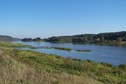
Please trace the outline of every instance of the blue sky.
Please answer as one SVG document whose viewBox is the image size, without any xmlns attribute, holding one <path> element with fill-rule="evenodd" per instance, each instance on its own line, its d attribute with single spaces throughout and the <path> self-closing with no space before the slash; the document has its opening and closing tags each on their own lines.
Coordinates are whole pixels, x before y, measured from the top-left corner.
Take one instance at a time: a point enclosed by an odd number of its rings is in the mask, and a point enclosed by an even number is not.
<svg viewBox="0 0 126 84">
<path fill-rule="evenodd" d="M 118 31 L 125 31 L 126 29 L 126 0 L 0 0 L 0 34 L 3 35 L 10 35 L 10 36 L 22 38 L 27 37 L 41 37 L 43 38 L 52 36 L 69 35 L 79 34 L 90 33 L 113 32 Z"/>
</svg>

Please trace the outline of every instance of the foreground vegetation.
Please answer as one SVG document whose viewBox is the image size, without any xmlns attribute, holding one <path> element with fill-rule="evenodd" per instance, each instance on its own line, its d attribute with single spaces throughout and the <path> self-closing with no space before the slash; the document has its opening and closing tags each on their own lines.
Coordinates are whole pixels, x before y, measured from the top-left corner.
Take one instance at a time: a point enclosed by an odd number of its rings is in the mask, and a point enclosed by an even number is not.
<svg viewBox="0 0 126 84">
<path fill-rule="evenodd" d="M 27 47 L 31 48 L 33 46 L 27 45 L 16 43 L 15 44 L 7 42 L 0 42 L 0 47 L 9 48 L 16 48 Z"/>
<path fill-rule="evenodd" d="M 15 49 L 15 45 L 17 48 L 17 44 L 12 44 L 8 43 L 7 42 L 5 47 L 4 43 L 0 43 L 0 84 L 126 84 L 126 65 L 121 65 L 117 67 L 113 67 L 112 65 L 104 63 L 95 63 L 91 61 L 87 60 L 88 61 L 83 61 L 76 59 L 64 58 L 59 56 L 46 54 L 42 53 L 35 52 L 27 50 L 19 50 Z M 21 47 L 21 46 L 22 45 L 18 46 Z"/>
</svg>

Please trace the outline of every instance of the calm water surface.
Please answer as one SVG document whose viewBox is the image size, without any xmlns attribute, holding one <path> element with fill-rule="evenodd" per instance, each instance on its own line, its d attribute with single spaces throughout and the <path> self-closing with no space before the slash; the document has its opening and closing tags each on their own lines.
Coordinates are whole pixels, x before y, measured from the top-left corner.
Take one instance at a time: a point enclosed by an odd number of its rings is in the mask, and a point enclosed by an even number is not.
<svg viewBox="0 0 126 84">
<path fill-rule="evenodd" d="M 54 54 L 65 57 L 75 58 L 83 60 L 91 60 L 97 62 L 103 62 L 111 64 L 115 66 L 122 64 L 126 64 L 126 47 L 111 46 L 99 45 L 95 45 L 91 44 L 93 45 L 85 44 L 80 44 L 64 43 L 57 43 L 41 42 L 23 42 L 19 41 L 15 43 L 21 43 L 31 45 L 37 47 L 47 46 L 52 47 L 67 47 L 69 48 L 83 50 L 88 49 L 92 51 L 93 52 L 78 52 L 72 51 L 70 52 L 61 50 L 49 49 L 43 49 L 45 48 L 37 49 L 33 49 L 33 51 L 36 51 L 45 53 L 50 54 Z"/>
</svg>

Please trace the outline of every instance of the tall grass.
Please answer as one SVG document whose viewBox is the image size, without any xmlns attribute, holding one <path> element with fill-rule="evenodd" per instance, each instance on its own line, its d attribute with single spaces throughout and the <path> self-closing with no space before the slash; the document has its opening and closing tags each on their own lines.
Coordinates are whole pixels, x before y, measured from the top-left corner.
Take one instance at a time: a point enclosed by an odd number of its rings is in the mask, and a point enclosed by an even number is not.
<svg viewBox="0 0 126 84">
<path fill-rule="evenodd" d="M 103 63 L 96 63 L 89 61 L 83 61 L 67 58 L 60 57 L 55 55 L 50 55 L 36 52 L 20 50 L 14 50 L 16 49 L 12 50 L 8 53 L 14 53 L 14 55 L 11 55 L 12 57 L 13 58 L 19 62 L 26 64 L 30 67 L 34 67 L 38 70 L 46 72 L 52 74 L 57 74 L 66 73 L 68 75 L 80 77 L 88 77 L 94 80 L 96 80 L 102 82 L 106 84 L 121 84 L 126 83 L 126 70 L 125 65 L 121 65 L 118 67 L 113 67 L 109 64 Z"/>
<path fill-rule="evenodd" d="M 70 74 L 64 71 L 62 71 L 63 69 L 61 68 L 60 70 L 60 66 L 54 65 L 56 64 L 60 64 L 64 63 L 65 58 L 60 58 L 59 56 L 55 56 L 44 54 L 39 53 L 35 52 L 28 51 L 18 50 L 11 48 L 7 48 L 7 46 L 5 47 L 1 46 L 0 51 L 0 84 L 101 84 L 103 83 L 99 82 L 93 78 L 86 75 L 84 76 L 80 76 L 72 74 Z M 10 43 L 9 45 L 11 45 Z M 53 64 L 54 62 L 55 64 Z"/>
<path fill-rule="evenodd" d="M 17 48 L 24 47 L 32 47 L 30 45 L 26 45 L 17 43 L 13 44 L 15 43 L 4 42 L 0 42 L 0 47 L 1 47 L 14 48 L 19 47 Z"/>
<path fill-rule="evenodd" d="M 121 65 L 117 67 L 113 67 L 112 65 L 105 63 L 97 63 L 87 60 L 88 61 L 83 61 L 75 59 L 65 58 L 59 56 L 46 54 L 42 53 L 35 52 L 27 50 L 18 50 L 11 47 L 6 47 L 9 46 L 13 46 L 11 45 L 18 47 L 17 44 L 9 44 L 9 42 L 6 46 L 1 43 L 0 52 L 0 84 L 103 84 L 126 84 L 126 65 Z"/>
</svg>

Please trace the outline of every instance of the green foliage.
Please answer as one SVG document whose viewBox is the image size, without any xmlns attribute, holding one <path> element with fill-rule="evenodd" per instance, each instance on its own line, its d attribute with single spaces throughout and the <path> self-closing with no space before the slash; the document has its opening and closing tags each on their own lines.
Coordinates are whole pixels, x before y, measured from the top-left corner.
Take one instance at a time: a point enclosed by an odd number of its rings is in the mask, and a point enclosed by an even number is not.
<svg viewBox="0 0 126 84">
<path fill-rule="evenodd" d="M 126 64 L 123 64 L 119 65 L 119 68 L 124 69 L 126 69 Z"/>
<path fill-rule="evenodd" d="M 46 39 L 44 39 L 44 41 L 53 42 L 72 42 L 72 37 L 70 36 L 61 36 L 59 37 L 53 37 Z"/>
<path fill-rule="evenodd" d="M 15 44 L 7 42 L 0 42 L 0 47 L 5 47 L 9 48 L 10 47 L 16 48 L 17 46 L 17 48 L 24 47 L 32 47 L 29 45 L 19 44 Z"/>
<path fill-rule="evenodd" d="M 23 41 L 39 41 L 37 42 L 42 41 L 44 41 L 39 37 L 33 39 L 31 38 L 25 38 L 21 40 Z"/>
<path fill-rule="evenodd" d="M 126 40 L 126 32 L 124 31 L 120 32 L 116 32 L 106 33 L 92 34 L 85 34 L 70 36 L 65 36 L 53 37 L 45 39 L 43 40 L 50 42 L 63 42 L 78 43 L 101 43 L 105 44 L 103 43 L 110 44 L 124 44 Z"/>
<path fill-rule="evenodd" d="M 29 57 L 27 56 L 32 56 L 39 55 L 39 53 L 35 53 L 35 52 L 33 53 L 29 51 L 27 52 L 16 50 L 14 50 L 10 48 L 5 48 L 1 49 L 0 47 L 0 84 L 83 84 L 83 81 L 87 81 L 84 83 L 89 84 L 103 84 L 99 82 L 94 79 L 89 77 L 85 77 L 81 76 L 71 75 L 67 73 L 56 73 L 55 68 L 54 70 L 51 66 L 50 69 L 47 65 L 45 66 L 43 68 L 42 65 L 40 65 L 33 61 L 34 60 L 36 60 L 36 58 L 34 59 L 35 58 L 30 58 L 31 63 L 32 64 L 28 64 L 28 61 L 26 58 Z M 27 57 L 23 57 L 21 58 L 21 56 L 17 54 L 19 53 L 23 53 L 21 54 L 26 56 Z M 37 64 L 33 64 L 36 66 L 32 66 L 33 62 Z M 20 58 L 17 57 L 18 55 Z M 57 55 L 56 58 L 58 58 Z M 25 60 L 27 60 L 27 61 L 23 61 Z M 42 67 L 42 68 L 40 68 L 38 67 Z M 45 67 L 45 70 L 44 68 Z M 23 58 L 23 60 L 22 59 Z"/>
<path fill-rule="evenodd" d="M 121 80 L 125 80 L 126 76 L 126 69 L 124 68 L 125 66 L 116 67 L 112 67 L 110 64 L 104 63 L 95 63 L 91 61 L 87 60 L 88 61 L 83 61 L 67 58 L 59 57 L 59 56 L 43 54 L 36 52 L 20 50 L 16 51 L 11 51 L 15 53 L 16 53 L 18 61 L 20 58 L 20 61 L 25 63 L 30 64 L 30 66 L 38 67 L 42 69 L 42 70 L 44 69 L 49 72 L 60 73 L 65 72 L 69 74 L 82 76 L 86 74 L 88 76 L 90 76 L 98 80 L 108 84 L 117 84 L 121 82 L 123 81 Z"/>
</svg>

